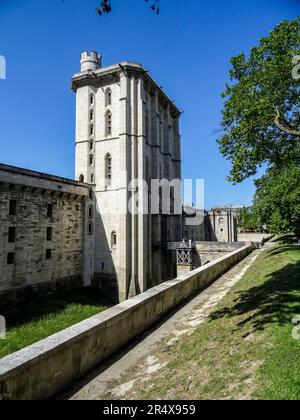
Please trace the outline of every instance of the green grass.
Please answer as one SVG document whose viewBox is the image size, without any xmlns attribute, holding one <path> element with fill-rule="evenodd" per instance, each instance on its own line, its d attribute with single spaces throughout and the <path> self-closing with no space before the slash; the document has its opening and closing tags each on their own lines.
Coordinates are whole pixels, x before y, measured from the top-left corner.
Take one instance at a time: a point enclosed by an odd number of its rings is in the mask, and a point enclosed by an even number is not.
<svg viewBox="0 0 300 420">
<path fill-rule="evenodd" d="M 103 297 L 97 290 L 83 289 L 72 293 L 62 293 L 44 298 L 34 299 L 27 303 L 18 304 L 14 307 L 2 311 L 1 315 L 5 316 L 7 324 L 7 334 L 5 340 L 0 340 L 0 358 L 10 354 L 41 340 L 103 311 L 114 305 L 108 299 Z"/>
<path fill-rule="evenodd" d="M 198 328 L 192 336 L 181 339 L 171 352 L 161 357 L 168 364 L 149 383 L 138 386 L 134 398 L 155 399 L 163 398 L 178 399 L 255 399 L 300 400 L 300 342 L 292 338 L 292 318 L 296 315 L 300 315 L 300 249 L 289 244 L 289 237 L 288 241 L 278 242 L 274 248 L 262 253 L 241 280 L 227 295 L 219 305 L 209 321 Z"/>
</svg>

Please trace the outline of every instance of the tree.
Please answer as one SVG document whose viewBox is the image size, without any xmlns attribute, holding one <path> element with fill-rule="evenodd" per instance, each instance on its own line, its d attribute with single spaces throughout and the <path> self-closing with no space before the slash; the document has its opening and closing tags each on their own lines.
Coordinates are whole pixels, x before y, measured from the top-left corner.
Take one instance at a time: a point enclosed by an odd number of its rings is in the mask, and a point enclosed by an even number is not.
<svg viewBox="0 0 300 420">
<path fill-rule="evenodd" d="M 275 234 L 291 232 L 296 232 L 299 238 L 300 222 L 300 169 L 297 165 L 292 165 L 283 169 L 270 169 L 260 180 L 256 181 L 257 190 L 254 199 L 253 211 L 259 218 L 261 225 L 267 224 L 270 231 Z"/>
<path fill-rule="evenodd" d="M 232 58 L 230 74 L 231 83 L 226 86 L 226 91 L 222 94 L 225 99 L 222 124 L 223 134 L 218 140 L 221 153 L 232 162 L 232 167 L 229 180 L 235 183 L 240 182 L 248 177 L 256 174 L 257 170 L 262 164 L 266 164 L 270 167 L 283 167 L 292 162 L 300 164 L 300 84 L 297 77 L 292 77 L 300 51 L 300 17 L 290 21 L 285 21 L 277 26 L 268 36 L 261 39 L 258 46 L 251 49 L 249 57 L 242 53 Z"/>
<path fill-rule="evenodd" d="M 244 207 L 237 217 L 238 217 L 238 226 L 243 229 L 248 230 L 248 229 L 253 230 L 261 227 L 262 226 L 259 221 L 255 212 L 254 212 L 252 207 Z"/>
<path fill-rule="evenodd" d="M 101 0 L 99 5 L 96 9 L 96 10 L 99 15 L 108 14 L 112 11 L 112 0 Z M 151 10 L 152 10 L 158 14 L 160 13 L 160 0 L 151 0 L 150 2 L 150 6 Z M 149 0 L 144 0 L 145 2 L 149 2 Z"/>
</svg>

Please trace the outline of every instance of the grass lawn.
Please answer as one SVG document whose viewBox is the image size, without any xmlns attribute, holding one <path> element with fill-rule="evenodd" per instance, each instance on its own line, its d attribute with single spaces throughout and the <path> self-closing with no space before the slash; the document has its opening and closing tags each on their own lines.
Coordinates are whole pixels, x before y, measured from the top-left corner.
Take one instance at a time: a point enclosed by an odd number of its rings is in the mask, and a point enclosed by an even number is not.
<svg viewBox="0 0 300 420">
<path fill-rule="evenodd" d="M 33 299 L 32 302 L 19 304 L 15 307 L 4 311 L 1 315 L 5 316 L 7 324 L 7 334 L 5 340 L 0 340 L 0 358 L 19 350 L 54 334 L 60 331 L 97 314 L 107 309 L 114 304 L 104 297 L 98 291 L 89 289 L 83 289 L 72 293 L 63 293 L 43 298 Z"/>
<path fill-rule="evenodd" d="M 201 326 L 189 337 L 181 338 L 180 342 L 173 347 L 171 353 L 160 357 L 168 364 L 148 382 L 139 385 L 134 398 L 155 399 L 167 398 L 174 399 L 269 399 L 300 400 L 300 342 L 292 338 L 292 318 L 296 315 L 300 315 L 300 248 L 281 241 L 275 247 L 260 254 L 243 278 L 227 295 L 219 305 L 209 321 Z"/>
</svg>

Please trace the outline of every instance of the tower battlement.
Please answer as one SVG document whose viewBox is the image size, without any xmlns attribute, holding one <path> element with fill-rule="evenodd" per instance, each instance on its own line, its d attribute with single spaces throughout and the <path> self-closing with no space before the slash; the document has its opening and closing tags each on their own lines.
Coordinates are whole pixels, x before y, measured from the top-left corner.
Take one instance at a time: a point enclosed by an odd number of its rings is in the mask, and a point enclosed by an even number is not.
<svg viewBox="0 0 300 420">
<path fill-rule="evenodd" d="M 102 59 L 101 55 L 94 51 L 89 52 L 85 51 L 81 53 L 81 61 L 80 59 L 81 68 L 81 72 L 98 70 L 101 66 L 102 62 Z"/>
</svg>

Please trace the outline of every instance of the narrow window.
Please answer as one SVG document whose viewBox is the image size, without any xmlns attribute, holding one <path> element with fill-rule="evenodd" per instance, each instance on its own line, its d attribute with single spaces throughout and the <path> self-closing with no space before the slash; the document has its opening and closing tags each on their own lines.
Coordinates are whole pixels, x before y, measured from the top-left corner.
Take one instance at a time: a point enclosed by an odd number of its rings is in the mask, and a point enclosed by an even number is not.
<svg viewBox="0 0 300 420">
<path fill-rule="evenodd" d="M 16 237 L 16 228 L 14 227 L 9 227 L 8 238 L 8 242 L 11 243 L 15 243 Z"/>
<path fill-rule="evenodd" d="M 93 226 L 91 222 L 88 224 L 88 232 L 90 236 L 93 232 Z"/>
<path fill-rule="evenodd" d="M 106 92 L 106 100 L 105 98 L 106 103 L 106 107 L 109 106 L 111 106 L 112 102 L 112 94 L 111 89 L 107 89 Z"/>
<path fill-rule="evenodd" d="M 94 174 L 91 174 L 90 178 L 90 182 L 93 183 L 94 183 Z"/>
<path fill-rule="evenodd" d="M 106 113 L 106 136 L 111 136 L 112 134 L 112 115 L 110 111 Z"/>
<path fill-rule="evenodd" d="M 111 186 L 112 176 L 112 159 L 110 154 L 107 154 L 105 160 L 105 174 L 106 184 L 107 186 Z"/>
<path fill-rule="evenodd" d="M 84 182 L 84 176 L 82 173 L 79 177 L 79 182 Z"/>
<path fill-rule="evenodd" d="M 117 244 L 117 236 L 116 232 L 112 232 L 111 237 L 111 246 L 112 248 L 116 248 Z"/>
<path fill-rule="evenodd" d="M 162 126 L 160 123 L 159 130 L 159 146 L 162 147 Z"/>
<path fill-rule="evenodd" d="M 92 125 L 94 124 L 90 125 L 90 136 L 93 136 L 94 134 L 94 125 Z"/>
<path fill-rule="evenodd" d="M 13 252 L 11 252 L 7 254 L 7 264 L 10 265 L 14 264 L 15 262 L 15 253 Z"/>
<path fill-rule="evenodd" d="M 52 218 L 53 216 L 53 206 L 52 204 L 48 204 L 47 209 L 47 216 L 48 218 Z"/>
<path fill-rule="evenodd" d="M 93 209 L 91 205 L 88 210 L 88 214 L 89 218 L 93 218 Z"/>
<path fill-rule="evenodd" d="M 9 207 L 9 215 L 15 216 L 16 214 L 16 210 L 17 204 L 16 200 L 10 200 Z"/>
<path fill-rule="evenodd" d="M 94 103 L 94 96 L 92 93 L 90 96 L 90 105 L 93 105 Z"/>
<path fill-rule="evenodd" d="M 169 153 L 170 147 L 169 148 L 170 144 L 171 132 L 171 127 L 170 127 L 166 130 L 165 139 L 165 152 L 168 153 Z"/>
<path fill-rule="evenodd" d="M 52 258 L 52 250 L 51 249 L 47 249 L 46 252 L 46 260 L 51 260 Z"/>
<path fill-rule="evenodd" d="M 90 112 L 90 121 L 93 121 L 94 117 L 94 112 L 92 109 Z"/>
<path fill-rule="evenodd" d="M 89 197 L 92 201 L 93 197 L 93 191 L 91 190 L 89 190 Z"/>
<path fill-rule="evenodd" d="M 173 214 L 174 214 L 174 202 L 175 192 L 175 188 L 173 187 L 171 187 L 170 192 L 170 213 Z"/>
<path fill-rule="evenodd" d="M 52 227 L 48 227 L 47 230 L 47 241 L 52 241 L 53 233 Z"/>
<path fill-rule="evenodd" d="M 163 192 L 162 187 L 159 187 L 159 213 L 162 214 L 163 212 Z"/>
<path fill-rule="evenodd" d="M 93 142 L 93 141 L 90 141 L 90 151 L 93 150 L 93 145 L 94 147 Z"/>
<path fill-rule="evenodd" d="M 93 166 L 93 155 L 90 155 L 89 160 L 90 167 L 92 164 Z"/>
<path fill-rule="evenodd" d="M 147 115 L 145 118 L 145 135 L 147 140 L 149 140 L 149 118 Z"/>
</svg>

